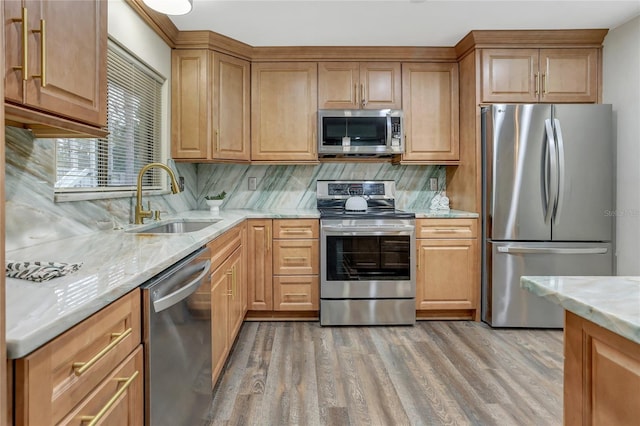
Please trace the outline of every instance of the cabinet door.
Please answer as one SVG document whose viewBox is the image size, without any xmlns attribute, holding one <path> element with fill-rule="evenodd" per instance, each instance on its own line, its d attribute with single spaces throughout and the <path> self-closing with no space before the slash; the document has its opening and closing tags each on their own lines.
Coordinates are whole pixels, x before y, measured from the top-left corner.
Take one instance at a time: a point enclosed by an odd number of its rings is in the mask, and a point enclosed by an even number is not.
<svg viewBox="0 0 640 426">
<path fill-rule="evenodd" d="M 27 8 L 30 33 L 28 39 L 28 49 L 29 73 L 25 91 L 25 104 L 60 115 L 99 126 L 106 126 L 106 107 L 107 19 L 107 0 L 83 1 L 64 0 L 60 1 L 46 0 L 25 0 L 24 4 Z"/>
<path fill-rule="evenodd" d="M 23 77 L 27 78 L 22 67 L 24 63 L 23 53 L 25 48 L 22 41 L 23 27 L 23 22 L 16 21 L 22 18 L 22 1 L 18 0 L 8 0 L 3 2 L 4 14 L 6 21 L 4 21 L 5 41 L 5 48 L 4 52 L 5 58 L 5 99 L 19 104 L 23 103 Z M 20 66 L 20 70 L 15 68 Z"/>
<path fill-rule="evenodd" d="M 273 284 L 274 290 L 274 311 L 315 311 L 319 309 L 319 280 L 318 275 L 305 275 L 303 276 L 275 276 Z"/>
<path fill-rule="evenodd" d="M 224 262 L 219 268 L 214 271 L 211 277 L 211 296 L 212 310 L 211 314 L 212 332 L 212 383 L 215 384 L 224 365 L 229 348 L 229 286 L 230 278 L 228 262 Z"/>
<path fill-rule="evenodd" d="M 401 66 L 399 62 L 365 62 L 360 64 L 360 79 L 361 89 L 360 100 L 362 109 L 381 109 L 385 108 L 396 109 L 400 109 L 402 104 L 401 79 Z"/>
<path fill-rule="evenodd" d="M 416 288 L 416 310 L 440 310 L 477 309 L 477 295 L 479 272 L 476 266 L 477 240 L 473 239 L 465 240 L 435 240 L 418 239 L 417 244 L 418 254 Z"/>
<path fill-rule="evenodd" d="M 174 50 L 172 52 L 172 91 L 171 108 L 172 112 L 171 123 L 172 129 L 171 142 L 172 158 L 177 159 L 206 159 L 210 157 L 211 121 L 210 101 L 209 60 L 209 52 L 205 50 Z"/>
<path fill-rule="evenodd" d="M 213 128 L 213 159 L 248 161 L 250 157 L 250 69 L 249 62 L 219 53 L 213 53 L 213 85 L 214 89 Z"/>
<path fill-rule="evenodd" d="M 250 219 L 247 224 L 247 256 L 252 264 L 247 268 L 248 310 L 273 310 L 272 280 L 272 246 L 271 242 L 272 228 L 272 220 Z"/>
<path fill-rule="evenodd" d="M 257 63 L 252 65 L 251 122 L 251 159 L 257 161 L 289 162 L 298 161 L 317 161 L 316 147 L 317 75 L 317 63 L 290 63 Z"/>
<path fill-rule="evenodd" d="M 501 102 L 510 103 L 534 103 L 538 102 L 540 86 L 540 76 L 538 72 L 539 49 L 482 49 L 482 68 L 481 72 L 482 88 L 482 102 L 489 103 L 497 103 Z"/>
<path fill-rule="evenodd" d="M 402 67 L 402 93 L 404 117 L 405 145 L 405 152 L 403 156 L 403 161 L 423 161 L 427 162 L 454 161 L 459 160 L 459 104 L 458 81 L 458 65 L 454 63 L 404 63 Z"/>
<path fill-rule="evenodd" d="M 359 62 L 320 62 L 318 65 L 318 109 L 357 109 L 360 107 L 359 96 L 360 92 L 359 73 Z"/>
<path fill-rule="evenodd" d="M 540 101 L 548 103 L 574 102 L 597 103 L 598 71 L 597 67 L 598 55 L 598 49 L 541 49 L 540 54 L 541 88 Z"/>
<path fill-rule="evenodd" d="M 229 285 L 229 293 L 230 297 L 229 304 L 229 346 L 230 348 L 242 324 L 244 317 L 242 294 L 243 271 L 242 270 L 242 255 L 241 250 L 239 247 L 229 259 L 229 267 L 231 275 Z"/>
</svg>

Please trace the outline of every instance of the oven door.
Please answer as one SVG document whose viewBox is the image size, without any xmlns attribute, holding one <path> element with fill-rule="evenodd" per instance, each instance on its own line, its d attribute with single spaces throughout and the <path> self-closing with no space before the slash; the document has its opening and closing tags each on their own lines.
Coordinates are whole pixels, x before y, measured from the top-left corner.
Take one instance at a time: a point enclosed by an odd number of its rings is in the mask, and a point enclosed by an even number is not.
<svg viewBox="0 0 640 426">
<path fill-rule="evenodd" d="M 415 228 L 414 219 L 393 219 L 329 220 L 321 220 L 321 291 L 320 295 L 322 299 L 365 299 L 388 298 L 415 298 Z"/>
</svg>

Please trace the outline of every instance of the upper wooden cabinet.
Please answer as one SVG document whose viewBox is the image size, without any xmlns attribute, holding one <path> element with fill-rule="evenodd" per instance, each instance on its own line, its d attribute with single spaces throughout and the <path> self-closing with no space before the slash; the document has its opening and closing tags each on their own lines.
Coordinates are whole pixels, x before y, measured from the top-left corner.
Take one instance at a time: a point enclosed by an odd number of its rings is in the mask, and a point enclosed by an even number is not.
<svg viewBox="0 0 640 426">
<path fill-rule="evenodd" d="M 249 62 L 227 55 L 206 50 L 173 50 L 172 55 L 172 158 L 180 160 L 217 160 L 248 161 L 250 157 L 250 67 Z"/>
<path fill-rule="evenodd" d="M 381 109 L 385 108 L 396 109 L 401 109 L 401 65 L 397 62 L 319 62 L 318 67 L 318 109 Z"/>
<path fill-rule="evenodd" d="M 534 103 L 538 102 L 551 103 L 573 102 L 596 103 L 598 98 L 598 49 L 594 48 L 567 49 L 482 49 L 481 58 L 482 58 L 481 73 L 482 102 L 487 103 L 505 102 L 524 103 Z"/>
<path fill-rule="evenodd" d="M 402 103 L 404 114 L 405 152 L 402 157 L 402 162 L 431 163 L 439 163 L 456 162 L 459 158 L 459 108 L 458 63 L 402 63 Z"/>
<path fill-rule="evenodd" d="M 251 161 L 294 162 L 317 161 L 316 147 L 317 143 L 316 115 L 317 107 L 317 63 L 279 62 L 275 63 L 252 63 L 251 120 Z"/>
<path fill-rule="evenodd" d="M 5 52 L 5 97 L 8 119 L 26 123 L 39 123 L 73 131 L 82 131 L 83 126 L 74 126 L 70 120 L 101 128 L 106 126 L 107 100 L 106 60 L 107 54 L 107 0 L 83 1 L 61 0 L 10 0 L 4 2 L 6 47 Z"/>
</svg>

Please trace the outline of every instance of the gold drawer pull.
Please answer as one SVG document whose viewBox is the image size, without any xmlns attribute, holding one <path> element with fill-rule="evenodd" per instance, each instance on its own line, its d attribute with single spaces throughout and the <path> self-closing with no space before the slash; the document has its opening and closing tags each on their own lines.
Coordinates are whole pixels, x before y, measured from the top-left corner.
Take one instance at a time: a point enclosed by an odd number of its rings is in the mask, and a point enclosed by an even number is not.
<svg viewBox="0 0 640 426">
<path fill-rule="evenodd" d="M 41 78 L 41 87 L 46 87 L 46 68 L 47 64 L 46 47 L 46 23 L 44 19 L 40 19 L 40 28 L 37 30 L 32 30 L 33 33 L 40 33 L 40 45 L 41 73 L 37 75 L 33 75 L 32 78 Z"/>
<path fill-rule="evenodd" d="M 129 328 L 122 333 L 111 333 L 111 338 L 116 337 L 116 339 L 114 340 L 87 362 L 77 362 L 72 365 L 76 375 L 80 376 L 103 357 L 123 340 L 132 333 L 132 328 Z"/>
<path fill-rule="evenodd" d="M 305 293 L 285 293 L 283 296 L 283 300 L 287 300 L 289 298 L 302 298 L 306 300 L 309 296 L 309 294 Z"/>
<path fill-rule="evenodd" d="M 87 426 L 93 426 L 97 424 L 111 408 L 124 393 L 135 379 L 138 376 L 139 372 L 135 371 L 130 378 L 114 378 L 118 382 L 124 382 L 124 385 L 119 389 L 117 391 L 105 405 L 95 416 L 81 416 L 80 418 L 81 422 L 89 422 Z"/>
<path fill-rule="evenodd" d="M 448 228 L 435 228 L 433 231 L 438 233 L 451 232 L 455 233 L 458 232 L 467 232 L 467 231 L 462 229 Z"/>
<path fill-rule="evenodd" d="M 285 257 L 282 259 L 286 262 L 291 262 L 298 263 L 302 262 L 302 263 L 306 262 L 307 258 L 305 257 Z"/>
<path fill-rule="evenodd" d="M 306 229 L 286 229 L 288 230 L 283 230 L 283 233 L 288 234 L 295 234 L 308 233 L 308 230 Z"/>
</svg>

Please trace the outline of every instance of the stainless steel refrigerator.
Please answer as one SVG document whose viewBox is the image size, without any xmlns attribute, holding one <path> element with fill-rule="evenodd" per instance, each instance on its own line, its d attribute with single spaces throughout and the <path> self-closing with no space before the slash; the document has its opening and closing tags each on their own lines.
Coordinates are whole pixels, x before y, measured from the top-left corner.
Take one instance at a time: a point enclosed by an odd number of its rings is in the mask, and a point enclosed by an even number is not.
<svg viewBox="0 0 640 426">
<path fill-rule="evenodd" d="M 611 105 L 599 104 L 568 105 L 532 104 L 506 105 L 498 104 L 482 108 L 483 174 L 482 319 L 495 327 L 563 328 L 563 309 L 522 289 L 519 282 L 522 275 L 613 275 L 614 152 Z"/>
</svg>

